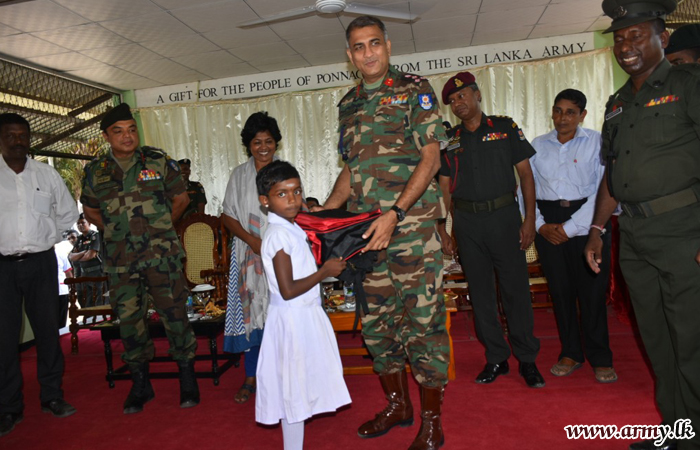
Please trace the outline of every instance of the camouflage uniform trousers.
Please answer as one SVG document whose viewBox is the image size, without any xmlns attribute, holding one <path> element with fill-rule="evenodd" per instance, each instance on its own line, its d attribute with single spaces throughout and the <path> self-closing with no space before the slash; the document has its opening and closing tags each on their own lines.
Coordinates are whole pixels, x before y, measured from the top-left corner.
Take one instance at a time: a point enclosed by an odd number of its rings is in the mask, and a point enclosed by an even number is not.
<svg viewBox="0 0 700 450">
<path fill-rule="evenodd" d="M 125 351 L 121 358 L 126 364 L 135 365 L 151 360 L 155 353 L 153 342 L 148 334 L 147 315 L 150 297 L 163 323 L 170 346 L 169 353 L 175 361 L 189 361 L 195 357 L 197 345 L 196 339 L 186 314 L 185 309 L 188 293 L 182 267 L 178 261 L 166 261 L 158 265 L 144 269 L 136 273 L 110 273 L 110 297 L 115 299 L 120 323 L 120 333 Z"/>
<path fill-rule="evenodd" d="M 442 287 L 443 256 L 434 221 L 428 221 L 410 229 L 396 231 L 387 249 L 380 252 L 373 272 L 369 273 L 363 285 L 367 295 L 369 314 L 362 317 L 362 333 L 367 347 L 373 358 L 373 369 L 380 374 L 393 373 L 402 370 L 407 360 L 416 379 L 420 384 L 431 388 L 446 385 L 450 350 L 448 334 L 446 328 L 446 311 Z"/>
</svg>

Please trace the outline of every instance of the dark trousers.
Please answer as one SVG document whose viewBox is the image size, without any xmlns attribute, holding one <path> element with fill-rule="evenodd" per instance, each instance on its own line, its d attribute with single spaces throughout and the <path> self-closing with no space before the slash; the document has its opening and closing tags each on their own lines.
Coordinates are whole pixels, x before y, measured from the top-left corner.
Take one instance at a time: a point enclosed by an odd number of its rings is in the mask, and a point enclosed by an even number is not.
<svg viewBox="0 0 700 450">
<path fill-rule="evenodd" d="M 672 424 L 678 419 L 691 419 L 695 434 L 694 440 L 677 440 L 679 450 L 700 449 L 700 267 L 694 260 L 700 245 L 700 202 L 690 206 L 648 218 L 632 218 L 620 215 L 620 265 L 630 291 L 633 306 L 642 339 L 656 378 L 656 401 L 665 423 Z"/>
<path fill-rule="evenodd" d="M 612 353 L 610 349 L 605 297 L 610 271 L 610 234 L 603 235 L 604 246 L 600 273 L 596 275 L 590 269 L 585 261 L 583 252 L 588 239 L 588 235 L 572 237 L 565 243 L 554 245 L 538 234 L 535 240 L 536 247 L 552 299 L 559 332 L 561 347 L 559 358 L 567 357 L 581 363 L 585 357 L 593 367 L 612 367 Z M 565 223 L 580 207 L 563 207 L 547 202 L 538 202 L 538 207 L 547 223 Z"/>
<path fill-rule="evenodd" d="M 497 273 L 501 298 L 509 329 L 509 338 L 516 358 L 522 362 L 534 362 L 540 349 L 539 341 L 533 334 L 534 322 L 525 254 L 519 247 L 519 230 L 522 223 L 517 203 L 492 212 L 472 213 L 456 210 L 453 225 L 458 246 L 461 263 L 467 280 L 474 313 L 477 336 L 485 347 L 487 362 L 495 364 L 508 359 L 511 353 L 500 324 L 496 297 L 494 268 Z"/>
<path fill-rule="evenodd" d="M 20 413 L 24 408 L 22 389 L 23 384 L 19 356 L 19 338 L 22 321 L 22 302 L 34 333 L 37 353 L 37 369 L 41 403 L 64 397 L 61 388 L 64 366 L 64 360 L 59 341 L 57 308 L 58 298 L 57 259 L 53 248 L 20 261 L 0 261 L 0 340 L 0 413 Z"/>
</svg>

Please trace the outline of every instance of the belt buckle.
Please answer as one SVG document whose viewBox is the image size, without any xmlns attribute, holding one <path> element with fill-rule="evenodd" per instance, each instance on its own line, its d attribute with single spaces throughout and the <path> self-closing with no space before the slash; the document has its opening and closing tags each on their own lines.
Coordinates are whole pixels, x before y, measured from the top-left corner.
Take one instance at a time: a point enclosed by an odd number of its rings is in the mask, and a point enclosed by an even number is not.
<svg viewBox="0 0 700 450">
<path fill-rule="evenodd" d="M 488 202 L 474 202 L 474 212 L 481 212 L 488 211 L 488 206 L 489 208 Z"/>
<path fill-rule="evenodd" d="M 567 200 L 560 200 L 559 203 L 561 207 L 569 207 L 571 206 L 571 202 Z"/>
<path fill-rule="evenodd" d="M 621 205 L 624 213 L 631 217 L 639 216 L 643 216 L 645 215 L 643 210 L 642 209 L 639 205 L 626 203 L 622 203 Z"/>
</svg>

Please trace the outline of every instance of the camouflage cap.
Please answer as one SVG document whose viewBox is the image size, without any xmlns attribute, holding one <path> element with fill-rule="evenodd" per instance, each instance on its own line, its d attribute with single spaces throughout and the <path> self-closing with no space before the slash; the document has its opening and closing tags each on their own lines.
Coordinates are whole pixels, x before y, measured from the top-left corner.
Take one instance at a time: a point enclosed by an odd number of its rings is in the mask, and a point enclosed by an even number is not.
<svg viewBox="0 0 700 450">
<path fill-rule="evenodd" d="M 448 79 L 442 90 L 442 98 L 443 104 L 448 105 L 449 103 L 449 95 L 462 89 L 466 87 L 477 86 L 476 80 L 473 74 L 469 72 L 461 72 Z"/>
<path fill-rule="evenodd" d="M 700 47 L 700 24 L 696 23 L 697 24 L 689 24 L 681 27 L 671 34 L 668 46 L 665 50 L 666 55 L 689 49 L 698 48 Z"/>
<path fill-rule="evenodd" d="M 602 4 L 602 8 L 605 14 L 613 19 L 610 27 L 602 33 L 608 33 L 659 18 L 665 20 L 666 15 L 674 11 L 677 5 L 677 0 L 654 0 L 650 1 L 628 0 L 604 0 Z"/>
<path fill-rule="evenodd" d="M 119 121 L 128 120 L 133 120 L 129 105 L 124 102 L 108 111 L 102 120 L 100 124 L 100 129 L 105 132 L 110 126 Z"/>
</svg>

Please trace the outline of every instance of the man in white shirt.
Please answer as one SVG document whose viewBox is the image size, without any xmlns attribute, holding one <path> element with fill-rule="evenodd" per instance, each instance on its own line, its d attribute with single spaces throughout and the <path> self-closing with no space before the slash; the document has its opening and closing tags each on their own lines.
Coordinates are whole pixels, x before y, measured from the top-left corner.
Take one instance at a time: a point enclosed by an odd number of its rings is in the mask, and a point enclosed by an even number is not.
<svg viewBox="0 0 700 450">
<path fill-rule="evenodd" d="M 57 172 L 49 165 L 27 158 L 30 142 L 30 127 L 27 120 L 17 114 L 7 113 L 0 115 L 0 208 L 0 296 L 0 436 L 7 434 L 23 419 L 22 377 L 18 351 L 23 303 L 35 336 L 37 352 L 37 367 L 42 411 L 61 417 L 72 415 L 76 410 L 63 399 L 62 383 L 64 360 L 59 341 L 57 261 L 53 246 L 61 240 L 61 231 L 70 228 L 78 216 L 76 204 Z"/>
<path fill-rule="evenodd" d="M 610 349 L 605 299 L 609 275 L 609 236 L 606 236 L 606 251 L 600 273 L 596 275 L 587 266 L 582 255 L 591 226 L 597 191 L 604 172 L 600 151 L 601 141 L 600 132 L 580 127 L 586 115 L 586 96 L 576 89 L 566 89 L 557 95 L 551 112 L 555 130 L 534 139 L 532 144 L 538 153 L 530 159 L 535 182 L 537 204 L 536 219 L 537 234 L 535 242 L 541 264 L 547 279 L 559 330 L 561 349 L 559 360 L 550 370 L 554 376 L 566 376 L 582 366 L 585 359 L 589 361 L 600 383 L 616 382 L 617 376 L 612 366 L 612 353 Z M 580 308 L 580 326 L 578 314 Z"/>
</svg>

